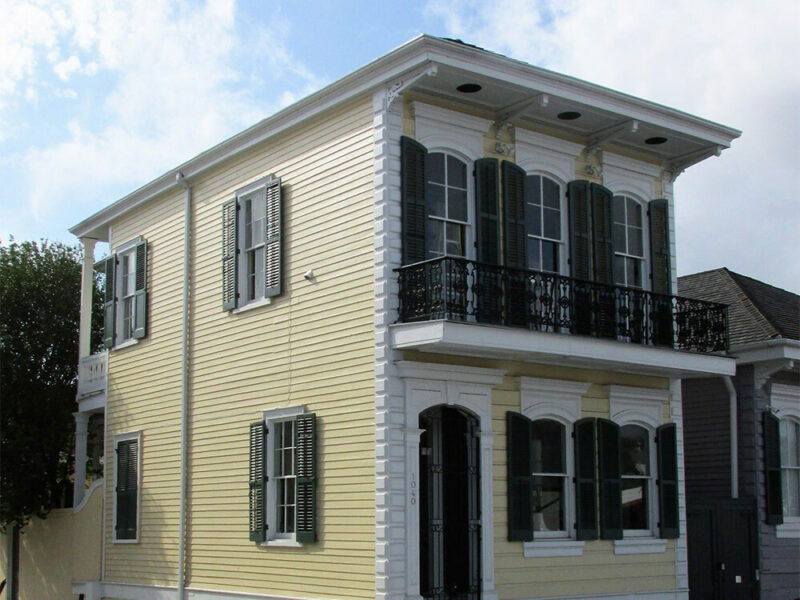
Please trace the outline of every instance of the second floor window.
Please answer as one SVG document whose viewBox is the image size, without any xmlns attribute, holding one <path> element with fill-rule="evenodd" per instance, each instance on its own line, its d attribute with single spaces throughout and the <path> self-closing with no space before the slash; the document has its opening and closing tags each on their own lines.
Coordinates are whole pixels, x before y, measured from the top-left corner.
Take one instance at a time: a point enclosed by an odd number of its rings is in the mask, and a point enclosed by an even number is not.
<svg viewBox="0 0 800 600">
<path fill-rule="evenodd" d="M 426 222 L 427 258 L 436 258 L 447 255 L 465 257 L 467 253 L 467 238 L 469 223 L 467 165 L 456 157 L 442 153 L 430 153 L 428 163 L 428 177 L 426 191 L 428 213 Z"/>
<path fill-rule="evenodd" d="M 643 288 L 644 244 L 644 233 L 642 207 L 636 200 L 627 196 L 614 196 L 614 220 L 613 227 L 614 265 L 615 283 L 625 286 L 639 288 Z"/>
<path fill-rule="evenodd" d="M 562 238 L 561 229 L 561 188 L 556 182 L 549 178 L 537 175 L 528 175 L 525 180 L 525 216 L 527 265 L 529 269 L 558 273 L 559 269 Z"/>
<path fill-rule="evenodd" d="M 104 298 L 104 331 L 103 340 L 105 348 L 111 348 L 128 341 L 145 337 L 147 325 L 147 243 L 138 239 L 121 246 L 111 255 L 103 261 L 104 283 L 105 287 Z"/>
<path fill-rule="evenodd" d="M 782 486 L 783 512 L 784 519 L 800 517 L 800 423 L 792 419 L 780 419 L 781 482 Z"/>
</svg>

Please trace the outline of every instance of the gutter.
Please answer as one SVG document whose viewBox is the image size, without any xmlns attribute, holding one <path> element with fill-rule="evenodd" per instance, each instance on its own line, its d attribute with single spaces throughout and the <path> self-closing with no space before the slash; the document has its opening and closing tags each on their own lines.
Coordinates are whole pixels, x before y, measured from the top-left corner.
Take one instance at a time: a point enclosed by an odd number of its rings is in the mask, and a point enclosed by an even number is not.
<svg viewBox="0 0 800 600">
<path fill-rule="evenodd" d="M 181 440 L 180 473 L 179 534 L 178 581 L 177 596 L 179 600 L 183 600 L 185 593 L 186 524 L 187 520 L 186 507 L 187 485 L 187 468 L 188 458 L 187 454 L 188 438 L 187 434 L 189 382 L 189 329 L 189 295 L 191 215 L 192 199 L 191 187 L 186 181 L 182 172 L 178 171 L 175 176 L 176 182 L 182 185 L 185 191 L 184 204 L 184 250 L 183 273 L 182 328 L 181 353 Z"/>
<path fill-rule="evenodd" d="M 739 497 L 738 465 L 738 405 L 737 394 L 731 376 L 724 376 L 723 380 L 729 396 L 730 438 L 731 486 L 731 498 L 736 499 Z"/>
</svg>

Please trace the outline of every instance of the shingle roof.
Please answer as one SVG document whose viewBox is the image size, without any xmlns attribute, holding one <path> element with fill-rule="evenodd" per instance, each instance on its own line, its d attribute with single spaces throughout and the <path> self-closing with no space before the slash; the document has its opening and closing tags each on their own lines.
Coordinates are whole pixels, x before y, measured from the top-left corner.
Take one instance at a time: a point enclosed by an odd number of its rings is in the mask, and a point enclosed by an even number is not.
<svg viewBox="0 0 800 600">
<path fill-rule="evenodd" d="M 800 296 L 793 293 L 731 271 L 727 267 L 689 275 L 678 278 L 678 294 L 687 297 L 723 303 L 729 305 L 728 319 L 729 323 L 730 345 L 732 346 L 780 338 L 800 340 Z"/>
</svg>

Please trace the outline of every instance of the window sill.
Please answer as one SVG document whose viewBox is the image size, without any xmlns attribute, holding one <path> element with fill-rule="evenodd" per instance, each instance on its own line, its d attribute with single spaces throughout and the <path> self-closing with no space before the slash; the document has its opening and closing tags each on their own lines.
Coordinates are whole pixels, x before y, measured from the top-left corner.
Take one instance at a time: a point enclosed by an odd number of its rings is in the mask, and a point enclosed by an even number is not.
<svg viewBox="0 0 800 600">
<path fill-rule="evenodd" d="M 111 350 L 120 350 L 128 347 L 133 346 L 139 343 L 139 339 L 132 338 L 122 342 L 119 344 L 112 347 Z"/>
<path fill-rule="evenodd" d="M 116 544 L 135 544 L 139 542 L 138 537 L 134 539 L 113 539 L 113 543 Z"/>
<path fill-rule="evenodd" d="M 619 540 L 614 540 L 614 551 L 615 555 L 646 554 L 664 553 L 666 551 L 667 539 L 651 538 L 635 538 Z"/>
<path fill-rule="evenodd" d="M 777 538 L 800 538 L 800 519 L 794 520 L 797 518 L 786 518 L 784 523 L 775 526 L 775 534 Z"/>
<path fill-rule="evenodd" d="M 585 542 L 569 539 L 552 539 L 529 542 L 523 544 L 524 557 L 528 558 L 537 557 L 582 556 Z"/>
<path fill-rule="evenodd" d="M 240 307 L 238 307 L 230 311 L 232 315 L 233 314 L 237 314 L 265 306 L 269 305 L 273 302 L 271 298 L 264 298 L 259 300 L 250 302 Z"/>
<path fill-rule="evenodd" d="M 266 541 L 261 544 L 264 547 L 273 547 L 296 548 L 302 548 L 303 544 L 298 542 L 294 539 L 287 538 L 283 539 L 279 538 Z"/>
</svg>

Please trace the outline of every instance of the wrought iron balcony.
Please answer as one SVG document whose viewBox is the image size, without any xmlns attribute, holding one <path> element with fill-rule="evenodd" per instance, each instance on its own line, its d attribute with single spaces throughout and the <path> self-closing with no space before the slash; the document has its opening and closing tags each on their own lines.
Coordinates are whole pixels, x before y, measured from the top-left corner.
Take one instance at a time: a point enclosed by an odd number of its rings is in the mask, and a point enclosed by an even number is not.
<svg viewBox="0 0 800 600">
<path fill-rule="evenodd" d="M 399 321 L 403 323 L 436 320 L 447 320 L 516 327 L 537 331 L 598 337 L 636 344 L 667 347 L 703 353 L 725 351 L 728 346 L 727 305 L 654 293 L 639 289 L 589 282 L 555 274 L 490 265 L 460 258 L 444 257 L 398 268 L 400 293 Z"/>
</svg>

